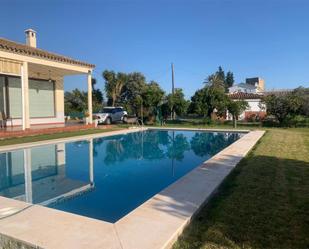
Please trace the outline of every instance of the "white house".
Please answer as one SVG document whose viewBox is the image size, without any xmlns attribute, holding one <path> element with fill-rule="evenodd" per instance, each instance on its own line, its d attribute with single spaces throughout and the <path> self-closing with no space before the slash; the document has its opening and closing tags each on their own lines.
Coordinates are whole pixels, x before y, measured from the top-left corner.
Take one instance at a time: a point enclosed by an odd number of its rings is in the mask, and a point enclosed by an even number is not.
<svg viewBox="0 0 309 249">
<path fill-rule="evenodd" d="M 1 120 L 7 120 L 8 125 L 17 126 L 22 126 L 23 130 L 27 129 L 34 125 L 51 124 L 64 124 L 64 77 L 70 75 L 86 75 L 85 83 L 88 87 L 88 110 L 90 123 L 92 123 L 92 86 L 91 82 L 94 65 L 37 48 L 37 35 L 34 30 L 29 29 L 25 31 L 26 35 L 26 43 L 23 44 L 2 38 L 0 38 L 0 114 Z"/>
<path fill-rule="evenodd" d="M 265 86 L 263 78 L 258 77 L 252 78 L 246 78 L 246 83 L 242 83 L 236 84 L 229 88 L 228 96 L 235 101 L 244 100 L 248 103 L 249 107 L 239 116 L 239 120 L 259 120 L 263 119 L 266 115 L 266 110 L 265 105 L 261 102 L 264 95 Z M 232 116 L 227 113 L 226 118 L 228 120 L 232 120 Z"/>
<path fill-rule="evenodd" d="M 246 83 L 242 83 L 236 84 L 229 88 L 229 93 L 235 93 L 239 92 L 248 93 L 263 93 L 265 89 L 264 88 L 264 81 L 262 78 L 258 77 L 253 77 L 255 78 L 248 78 L 246 79 Z"/>
<path fill-rule="evenodd" d="M 239 116 L 239 120 L 256 121 L 263 119 L 266 115 L 266 110 L 265 106 L 262 102 L 262 99 L 264 95 L 260 94 L 253 93 L 237 92 L 235 93 L 228 94 L 228 95 L 231 99 L 235 101 L 244 100 L 248 103 L 249 107 Z M 232 120 L 232 115 L 228 114 L 227 112 L 226 119 L 228 120 Z"/>
<path fill-rule="evenodd" d="M 238 83 L 240 84 L 236 84 L 229 88 L 229 93 L 236 93 L 240 92 L 247 93 L 256 93 L 260 92 L 259 88 L 256 86 L 254 86 L 250 84 L 242 83 Z"/>
</svg>

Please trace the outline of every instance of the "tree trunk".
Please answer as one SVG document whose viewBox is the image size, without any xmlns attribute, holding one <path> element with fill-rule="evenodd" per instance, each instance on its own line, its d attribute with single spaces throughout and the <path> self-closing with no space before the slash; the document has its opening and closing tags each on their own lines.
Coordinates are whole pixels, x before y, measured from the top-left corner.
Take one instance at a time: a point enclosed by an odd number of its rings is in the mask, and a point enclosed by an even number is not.
<svg viewBox="0 0 309 249">
<path fill-rule="evenodd" d="M 237 120 L 236 116 L 233 115 L 233 127 L 236 128 L 237 128 Z"/>
</svg>

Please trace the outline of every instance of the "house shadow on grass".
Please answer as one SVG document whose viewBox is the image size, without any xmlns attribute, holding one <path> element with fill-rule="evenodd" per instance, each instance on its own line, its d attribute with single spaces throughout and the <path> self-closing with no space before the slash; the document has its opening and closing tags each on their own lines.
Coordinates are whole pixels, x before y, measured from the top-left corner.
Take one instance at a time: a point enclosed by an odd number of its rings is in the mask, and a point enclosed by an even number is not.
<svg viewBox="0 0 309 249">
<path fill-rule="evenodd" d="M 309 248 L 309 162 L 272 157 L 264 156 L 256 156 L 251 154 L 240 162 L 225 179 L 216 191 L 216 193 L 196 215 L 174 246 L 174 248 L 282 248 Z M 154 208 L 179 217 L 187 217 L 191 210 L 195 210 L 199 204 L 193 197 L 185 198 L 186 184 L 184 180 L 182 194 L 177 195 L 173 192 L 163 191 L 162 199 L 170 201 L 162 203 Z M 205 170 L 205 177 L 195 179 L 203 184 L 210 186 L 205 191 L 209 193 L 198 193 L 206 196 L 215 190 L 213 183 L 222 177 L 222 172 L 229 169 L 220 162 L 216 165 L 208 165 L 200 170 Z M 193 195 L 188 187 L 188 196 Z M 229 158 L 228 160 L 239 160 L 236 158 Z"/>
</svg>

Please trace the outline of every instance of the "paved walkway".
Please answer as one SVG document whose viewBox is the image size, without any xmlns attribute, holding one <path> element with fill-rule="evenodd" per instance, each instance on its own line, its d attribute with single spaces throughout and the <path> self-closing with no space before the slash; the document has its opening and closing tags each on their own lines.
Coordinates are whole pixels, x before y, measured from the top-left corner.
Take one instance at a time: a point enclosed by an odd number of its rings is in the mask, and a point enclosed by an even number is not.
<svg viewBox="0 0 309 249">
<path fill-rule="evenodd" d="M 77 123 L 79 124 L 53 125 L 42 125 L 34 126 L 29 129 L 23 131 L 20 127 L 16 127 L 12 128 L 9 127 L 5 129 L 0 129 L 0 139 L 15 137 L 23 137 L 37 135 L 42 135 L 58 133 L 64 132 L 68 132 L 84 130 L 91 129 L 95 127 L 92 123 L 92 125 L 88 125 Z M 97 127 L 100 129 L 105 129 L 110 128 L 113 126 L 111 125 L 106 125 L 102 126 Z"/>
</svg>

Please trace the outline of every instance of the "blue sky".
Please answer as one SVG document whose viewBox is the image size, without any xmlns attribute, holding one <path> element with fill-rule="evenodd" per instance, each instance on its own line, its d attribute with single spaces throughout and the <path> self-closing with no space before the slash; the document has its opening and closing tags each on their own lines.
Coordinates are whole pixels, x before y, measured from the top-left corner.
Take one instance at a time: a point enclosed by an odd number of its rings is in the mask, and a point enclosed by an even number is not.
<svg viewBox="0 0 309 249">
<path fill-rule="evenodd" d="M 147 79 L 157 81 L 167 93 L 171 90 L 171 76 L 170 63 L 175 62 L 175 86 L 183 88 L 188 98 L 198 89 L 202 87 L 202 81 L 220 65 L 226 70 L 234 72 L 236 82 L 242 82 L 247 77 L 259 76 L 265 79 L 267 88 L 294 88 L 300 85 L 309 87 L 309 0 L 274 0 L 192 1 L 157 0 L 153 1 L 131 0 L 116 1 L 72 0 L 37 1 L 23 0 L 1 0 L 0 36 L 24 43 L 24 30 L 31 27 L 37 31 L 38 47 L 54 52 L 96 64 L 94 75 L 98 80 L 98 87 L 103 88 L 103 81 L 101 74 L 104 69 L 127 72 L 138 71 L 144 73 Z M 84 76 L 66 78 L 65 89 L 70 90 L 74 88 L 86 89 L 86 80 Z"/>
</svg>

